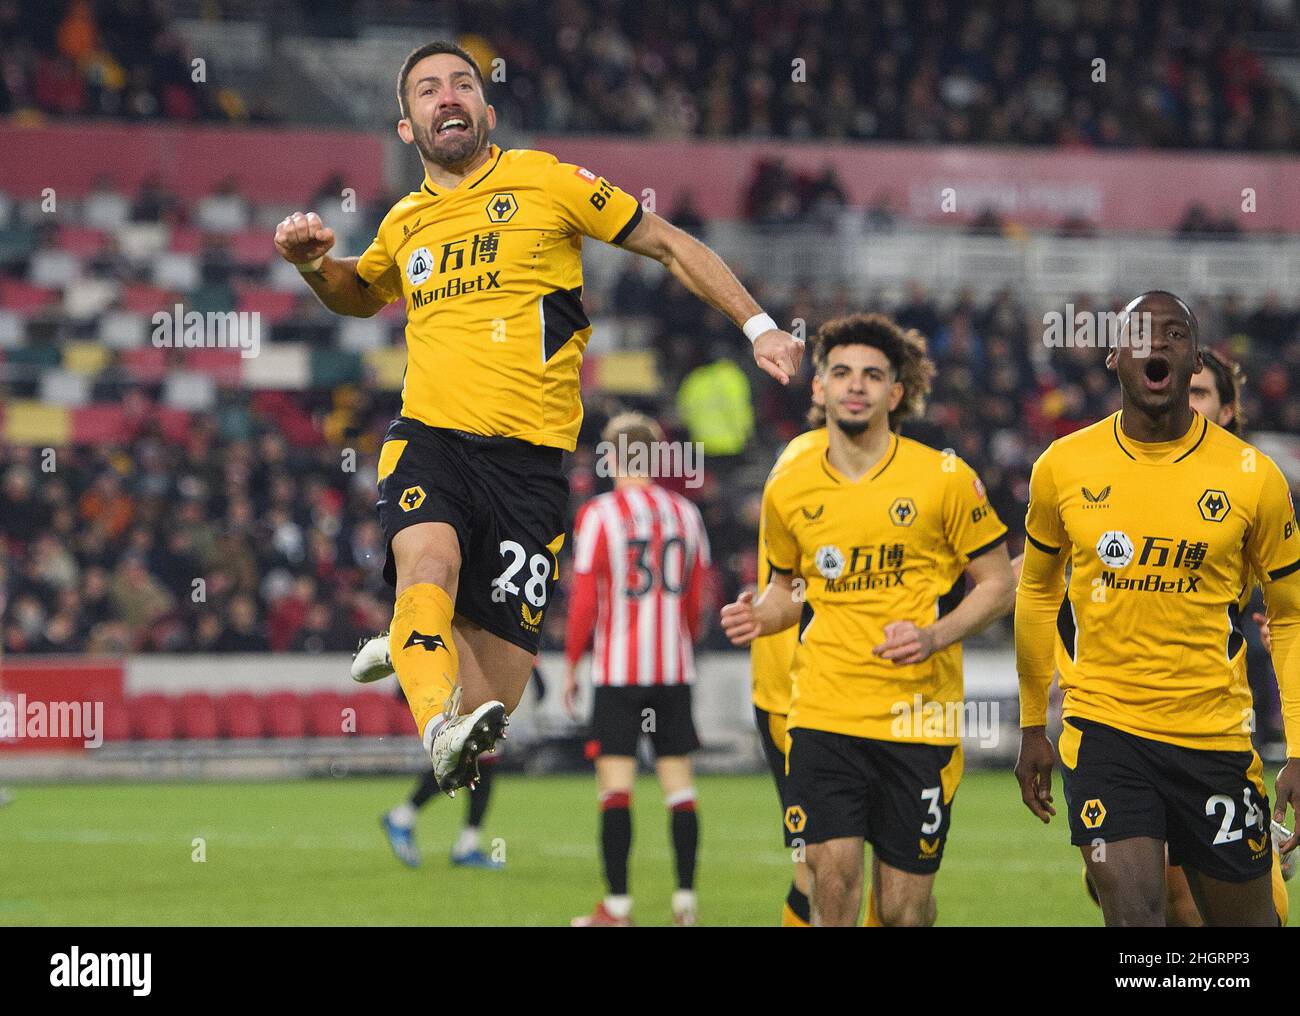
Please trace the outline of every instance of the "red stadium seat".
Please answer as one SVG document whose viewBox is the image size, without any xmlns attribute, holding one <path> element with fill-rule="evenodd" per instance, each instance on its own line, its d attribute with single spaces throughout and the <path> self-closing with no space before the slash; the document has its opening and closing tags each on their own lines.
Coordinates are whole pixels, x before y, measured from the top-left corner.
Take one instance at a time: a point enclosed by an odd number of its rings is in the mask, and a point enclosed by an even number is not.
<svg viewBox="0 0 1300 1016">
<path fill-rule="evenodd" d="M 243 267 L 257 267 L 265 265 L 278 255 L 274 246 L 272 232 L 263 229 L 237 233 L 230 237 L 230 251 L 235 262 Z"/>
<path fill-rule="evenodd" d="M 151 316 L 160 309 L 173 310 L 173 305 L 178 301 L 177 296 L 168 290 L 143 283 L 129 283 L 124 287 L 122 298 L 124 307 L 129 312 Z"/>
<path fill-rule="evenodd" d="M 235 739 L 251 739 L 260 738 L 263 733 L 262 711 L 256 698 L 250 693 L 231 693 L 217 699 L 215 703 L 220 736 Z"/>
<path fill-rule="evenodd" d="M 130 709 L 125 701 L 115 699 L 104 702 L 103 731 L 102 735 L 105 742 L 116 742 L 129 741 L 131 737 L 131 724 Z"/>
<path fill-rule="evenodd" d="M 176 738 L 176 724 L 173 708 L 173 701 L 166 696 L 159 694 L 144 694 L 130 699 L 131 729 L 136 740 L 170 740 Z"/>
<path fill-rule="evenodd" d="M 206 693 L 186 693 L 177 700 L 175 711 L 180 737 L 190 739 L 215 739 L 218 735 L 217 713 L 212 696 Z"/>
<path fill-rule="evenodd" d="M 388 730 L 391 735 L 400 736 L 418 734 L 412 714 L 404 699 L 399 698 L 394 695 L 388 695 Z"/>
<path fill-rule="evenodd" d="M 171 234 L 170 249 L 178 253 L 197 254 L 202 251 L 203 231 L 197 227 L 187 226 L 174 227 Z"/>
<path fill-rule="evenodd" d="M 242 366 L 242 357 L 239 349 L 193 349 L 186 351 L 186 366 L 191 370 L 211 376 L 220 384 L 232 387 L 238 387 L 241 378 Z"/>
<path fill-rule="evenodd" d="M 124 350 L 119 355 L 121 364 L 133 380 L 141 384 L 160 382 L 166 375 L 169 366 L 168 359 L 168 350 L 151 346 L 147 348 Z"/>
<path fill-rule="evenodd" d="M 338 693 L 329 691 L 311 693 L 307 700 L 307 727 L 310 735 L 320 737 L 336 737 L 345 736 L 343 710 L 351 705 Z"/>
<path fill-rule="evenodd" d="M 306 721 L 303 702 L 300 696 L 291 692 L 277 692 L 266 696 L 264 703 L 267 723 L 266 728 L 270 736 L 278 738 L 301 738 L 306 736 Z"/>
<path fill-rule="evenodd" d="M 272 324 L 278 323 L 291 316 L 300 293 L 282 292 L 266 287 L 250 286 L 241 289 L 237 299 L 237 310 L 242 313 L 258 313 L 265 319 L 265 323 Z"/>
<path fill-rule="evenodd" d="M 103 230 L 73 225 L 61 225 L 58 230 L 56 243 L 59 248 L 84 258 L 92 257 L 98 254 L 104 246 L 107 235 Z"/>
<path fill-rule="evenodd" d="M 0 277 L 0 307 L 20 314 L 33 314 L 58 301 L 61 294 L 56 290 L 34 285 L 21 280 Z"/>
<path fill-rule="evenodd" d="M 349 697 L 348 704 L 356 710 L 356 733 L 369 737 L 381 737 L 389 734 L 389 725 L 388 696 L 376 691 L 363 691 Z"/>
</svg>

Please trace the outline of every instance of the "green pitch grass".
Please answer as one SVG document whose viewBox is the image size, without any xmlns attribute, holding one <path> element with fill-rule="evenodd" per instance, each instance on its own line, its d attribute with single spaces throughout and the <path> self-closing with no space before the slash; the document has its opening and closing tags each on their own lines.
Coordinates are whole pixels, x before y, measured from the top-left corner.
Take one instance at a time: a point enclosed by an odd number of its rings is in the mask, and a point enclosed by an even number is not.
<svg viewBox="0 0 1300 1016">
<path fill-rule="evenodd" d="M 416 835 L 425 857 L 421 870 L 405 869 L 391 854 L 377 822 L 380 813 L 406 796 L 414 781 L 394 778 L 234 784 L 18 785 L 13 803 L 0 810 L 0 925 L 284 925 L 311 924 L 403 925 L 562 925 L 590 908 L 600 895 L 594 778 L 524 776 L 500 776 L 485 827 L 485 848 L 504 847 L 508 867 L 501 872 L 454 869 L 446 858 L 466 807 L 463 800 L 434 799 L 420 817 Z M 968 773 L 957 797 L 953 830 L 936 887 L 941 925 L 1098 925 L 1101 917 L 1081 890 L 1080 863 L 1061 816 L 1044 828 L 1024 809 L 1010 773 Z M 789 853 L 780 846 L 775 792 L 766 776 L 699 778 L 702 837 L 698 884 L 702 924 L 771 925 L 777 922 L 789 879 Z M 638 924 L 670 924 L 671 858 L 667 819 L 655 781 L 643 777 L 636 789 L 631 879 Z M 1293 911 L 1300 907 L 1299 880 L 1292 884 Z"/>
</svg>

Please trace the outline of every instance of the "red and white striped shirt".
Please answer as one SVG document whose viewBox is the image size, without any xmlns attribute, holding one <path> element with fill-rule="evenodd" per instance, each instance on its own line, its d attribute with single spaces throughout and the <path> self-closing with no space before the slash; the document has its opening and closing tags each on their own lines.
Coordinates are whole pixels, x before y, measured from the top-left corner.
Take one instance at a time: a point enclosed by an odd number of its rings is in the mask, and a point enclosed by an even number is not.
<svg viewBox="0 0 1300 1016">
<path fill-rule="evenodd" d="M 570 596 L 566 641 L 566 658 L 576 665 L 595 636 L 592 677 L 595 686 L 642 686 L 692 684 L 694 677 L 693 644 L 698 634 L 704 573 L 710 565 L 708 540 L 700 513 L 688 499 L 657 485 L 632 486 L 600 495 L 583 505 L 576 520 L 574 579 Z"/>
</svg>

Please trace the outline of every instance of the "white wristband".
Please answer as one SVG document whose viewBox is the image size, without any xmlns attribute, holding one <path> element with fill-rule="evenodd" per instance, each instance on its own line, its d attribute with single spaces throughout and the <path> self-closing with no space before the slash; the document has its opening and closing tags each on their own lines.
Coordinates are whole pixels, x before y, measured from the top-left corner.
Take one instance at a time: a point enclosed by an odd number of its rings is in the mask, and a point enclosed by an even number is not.
<svg viewBox="0 0 1300 1016">
<path fill-rule="evenodd" d="M 317 272 L 323 262 L 324 255 L 322 255 L 312 261 L 303 263 L 295 263 L 295 268 L 302 274 L 309 274 Z"/>
<path fill-rule="evenodd" d="M 742 330 L 752 344 L 759 336 L 778 327 L 773 318 L 768 314 L 760 312 L 745 322 Z"/>
</svg>

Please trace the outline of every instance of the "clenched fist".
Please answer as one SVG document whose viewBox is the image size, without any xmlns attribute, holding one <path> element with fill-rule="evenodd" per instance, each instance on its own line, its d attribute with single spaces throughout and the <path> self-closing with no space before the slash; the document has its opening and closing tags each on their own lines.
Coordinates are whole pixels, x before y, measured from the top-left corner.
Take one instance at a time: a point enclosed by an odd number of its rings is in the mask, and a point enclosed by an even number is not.
<svg viewBox="0 0 1300 1016">
<path fill-rule="evenodd" d="M 732 644 L 738 647 L 745 647 L 761 634 L 759 625 L 754 615 L 752 589 L 741 593 L 735 602 L 723 606 L 721 610 L 721 623 L 724 632 Z"/>
<path fill-rule="evenodd" d="M 885 625 L 884 629 L 885 641 L 873 648 L 873 655 L 901 665 L 919 664 L 929 658 L 936 650 L 934 633 L 932 629 L 918 626 L 912 621 L 895 621 Z"/>
<path fill-rule="evenodd" d="M 311 262 L 327 253 L 335 244 L 335 234 L 333 230 L 324 226 L 319 215 L 314 212 L 305 213 L 295 212 L 280 222 L 276 228 L 274 241 L 277 250 L 284 259 L 296 265 Z"/>
</svg>

